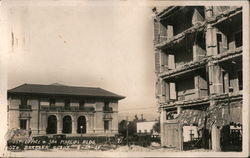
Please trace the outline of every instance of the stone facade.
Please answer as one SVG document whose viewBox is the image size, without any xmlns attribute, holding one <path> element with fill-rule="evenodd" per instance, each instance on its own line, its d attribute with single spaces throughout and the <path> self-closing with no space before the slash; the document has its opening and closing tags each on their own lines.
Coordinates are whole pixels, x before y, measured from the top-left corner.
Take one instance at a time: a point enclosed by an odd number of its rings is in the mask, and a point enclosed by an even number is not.
<svg viewBox="0 0 250 158">
<path fill-rule="evenodd" d="M 31 129 L 33 135 L 65 134 L 69 136 L 78 136 L 82 134 L 89 135 L 114 135 L 118 133 L 118 100 L 124 97 L 101 97 L 97 95 L 95 96 L 68 95 L 62 94 L 63 95 L 53 94 L 42 94 L 34 93 L 20 92 L 16 93 L 10 90 L 8 93 L 8 125 L 9 129 L 18 128 L 27 130 Z"/>
</svg>

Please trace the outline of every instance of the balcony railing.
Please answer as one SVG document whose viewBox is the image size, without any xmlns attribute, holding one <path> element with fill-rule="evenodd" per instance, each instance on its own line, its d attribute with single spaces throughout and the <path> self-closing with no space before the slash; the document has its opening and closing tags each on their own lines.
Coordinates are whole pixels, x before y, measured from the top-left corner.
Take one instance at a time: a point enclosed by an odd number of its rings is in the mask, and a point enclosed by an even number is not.
<svg viewBox="0 0 250 158">
<path fill-rule="evenodd" d="M 95 111 L 95 108 L 93 107 L 83 107 L 79 108 L 79 112 L 80 111 L 92 112 Z"/>
<path fill-rule="evenodd" d="M 103 111 L 106 112 L 113 112 L 113 111 L 112 107 L 107 107 L 109 108 L 103 108 Z"/>
<path fill-rule="evenodd" d="M 31 111 L 32 109 L 31 105 L 19 105 L 19 110 L 22 111 Z"/>
<path fill-rule="evenodd" d="M 62 107 L 41 107 L 41 110 L 50 111 L 57 111 L 61 112 L 66 111 L 73 111 L 71 112 L 75 111 L 73 112 L 77 111 L 90 112 L 94 112 L 95 110 L 95 108 L 93 107 L 80 107 L 82 108 L 76 107 L 72 107 L 68 108 Z"/>
</svg>

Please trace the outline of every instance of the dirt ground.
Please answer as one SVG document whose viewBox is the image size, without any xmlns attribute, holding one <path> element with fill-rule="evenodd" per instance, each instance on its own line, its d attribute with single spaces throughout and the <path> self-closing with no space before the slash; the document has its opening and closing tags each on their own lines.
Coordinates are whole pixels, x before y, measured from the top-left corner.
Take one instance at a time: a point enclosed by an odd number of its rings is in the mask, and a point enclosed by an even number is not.
<svg viewBox="0 0 250 158">
<path fill-rule="evenodd" d="M 180 152 L 180 150 L 172 148 L 163 148 L 159 146 L 152 146 L 152 145 L 148 147 L 144 147 L 133 145 L 129 146 L 130 147 L 126 146 L 120 146 L 117 148 L 113 150 L 108 150 L 111 152 Z M 212 150 L 202 149 L 195 149 L 193 150 L 188 150 L 188 152 L 208 152 Z"/>
<path fill-rule="evenodd" d="M 100 156 L 106 155 L 106 154 L 110 153 L 115 156 L 118 152 L 118 156 L 122 153 L 126 155 L 126 153 L 129 154 L 140 152 L 143 153 L 149 153 L 145 155 L 148 155 L 155 156 L 151 153 L 167 153 L 167 152 L 171 153 L 175 153 L 180 152 L 180 150 L 172 148 L 164 148 L 160 146 L 161 145 L 157 143 L 153 143 L 149 146 L 147 147 L 137 146 L 139 145 L 121 146 L 115 147 L 115 145 L 111 145 L 109 146 L 111 149 L 103 151 L 104 150 L 79 150 L 76 148 L 72 147 L 68 149 L 59 149 L 39 150 L 26 150 L 14 152 L 8 152 L 1 156 L 8 157 L 19 157 L 28 156 L 34 157 L 34 155 L 39 156 L 59 156 L 70 156 L 70 157 L 74 155 L 87 156 L 91 156 L 96 154 Z M 212 152 L 212 150 L 202 149 L 195 149 L 197 150 L 193 150 L 181 151 L 182 152 Z"/>
</svg>

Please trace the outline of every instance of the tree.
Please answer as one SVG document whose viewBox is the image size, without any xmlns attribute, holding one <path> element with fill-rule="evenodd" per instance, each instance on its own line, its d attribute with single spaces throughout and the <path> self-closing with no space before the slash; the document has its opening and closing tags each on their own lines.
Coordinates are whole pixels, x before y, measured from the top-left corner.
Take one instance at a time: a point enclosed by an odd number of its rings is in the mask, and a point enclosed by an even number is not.
<svg viewBox="0 0 250 158">
<path fill-rule="evenodd" d="M 133 119 L 134 122 L 138 122 L 139 118 L 138 119 L 137 113 L 134 117 L 134 121 Z"/>
<path fill-rule="evenodd" d="M 160 121 L 157 121 L 153 126 L 153 130 L 159 133 L 160 133 Z"/>
<path fill-rule="evenodd" d="M 119 123 L 118 128 L 118 132 L 124 136 L 126 136 L 126 125 L 127 121 L 125 120 L 123 120 Z"/>
<path fill-rule="evenodd" d="M 124 136 L 125 138 L 127 134 L 127 125 L 128 127 L 128 135 L 131 136 L 135 133 L 136 133 L 136 123 L 132 121 L 133 122 L 129 121 L 123 120 L 119 123 L 118 128 L 118 132 Z"/>
</svg>

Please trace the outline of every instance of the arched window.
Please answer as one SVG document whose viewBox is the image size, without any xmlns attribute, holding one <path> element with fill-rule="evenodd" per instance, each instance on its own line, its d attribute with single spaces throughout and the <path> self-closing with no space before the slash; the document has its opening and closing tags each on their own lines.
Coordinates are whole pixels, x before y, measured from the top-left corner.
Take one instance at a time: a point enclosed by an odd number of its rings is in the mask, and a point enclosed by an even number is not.
<svg viewBox="0 0 250 158">
<path fill-rule="evenodd" d="M 86 120 L 85 116 L 80 116 L 77 121 L 78 126 L 77 127 L 77 133 L 86 133 L 87 128 L 86 124 Z"/>
<path fill-rule="evenodd" d="M 66 133 L 72 133 L 72 121 L 71 116 L 67 116 L 69 115 L 63 117 L 63 131 L 61 132 Z"/>
<path fill-rule="evenodd" d="M 51 114 L 48 118 L 47 129 L 47 134 L 56 134 L 57 132 L 57 120 L 56 116 L 52 115 Z"/>
</svg>

